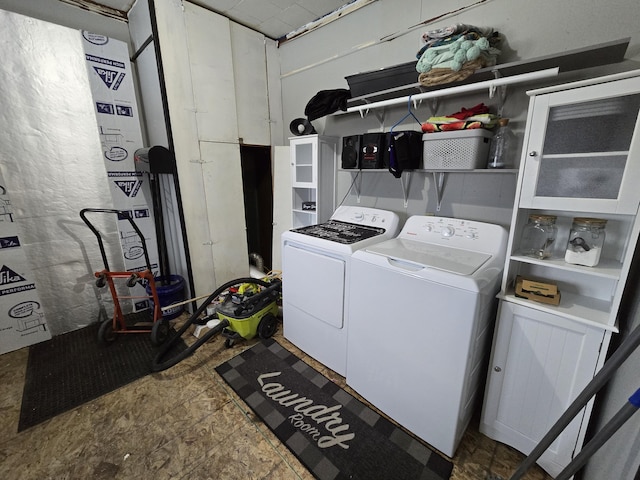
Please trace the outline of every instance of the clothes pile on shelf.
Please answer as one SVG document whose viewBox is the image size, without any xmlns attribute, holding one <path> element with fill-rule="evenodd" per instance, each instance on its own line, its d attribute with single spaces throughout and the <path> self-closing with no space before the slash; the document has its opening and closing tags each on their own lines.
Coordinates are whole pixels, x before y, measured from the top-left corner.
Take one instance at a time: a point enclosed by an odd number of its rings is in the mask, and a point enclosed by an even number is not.
<svg viewBox="0 0 640 480">
<path fill-rule="evenodd" d="M 502 36 L 491 28 L 482 29 L 474 26 L 462 24 L 458 24 L 447 27 L 425 32 L 422 36 L 423 46 L 417 54 L 418 61 L 415 68 L 419 74 L 418 80 L 421 85 L 428 86 L 443 84 L 466 79 L 478 69 L 497 64 L 497 56 L 502 52 L 497 48 L 502 40 Z"/>
<path fill-rule="evenodd" d="M 497 125 L 500 118 L 498 115 L 490 113 L 489 108 L 483 102 L 468 109 L 464 107 L 458 112 L 444 116 L 431 116 L 426 122 L 422 123 L 422 132 L 427 133 L 483 128 L 486 129 L 492 129 Z"/>
</svg>

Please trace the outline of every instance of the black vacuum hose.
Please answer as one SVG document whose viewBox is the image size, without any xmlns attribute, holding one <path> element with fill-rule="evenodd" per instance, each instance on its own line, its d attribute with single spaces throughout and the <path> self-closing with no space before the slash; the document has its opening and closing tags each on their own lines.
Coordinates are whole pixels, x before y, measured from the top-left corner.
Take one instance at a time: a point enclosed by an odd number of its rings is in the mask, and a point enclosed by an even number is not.
<svg viewBox="0 0 640 480">
<path fill-rule="evenodd" d="M 219 333 L 231 324 L 225 319 L 207 332 L 193 344 L 177 355 L 163 362 L 163 358 L 182 335 L 198 318 L 208 305 L 227 289 L 239 284 L 247 283 L 256 284 L 266 287 L 264 290 L 249 298 L 245 301 L 245 305 L 251 305 L 281 286 L 281 281 L 269 282 L 259 279 L 247 277 L 233 280 L 226 283 L 217 288 L 201 305 L 190 317 L 171 339 L 169 339 L 162 349 L 155 357 L 152 362 L 151 367 L 151 372 L 157 372 L 165 370 L 173 366 L 192 355 L 196 350 L 211 338 Z"/>
</svg>

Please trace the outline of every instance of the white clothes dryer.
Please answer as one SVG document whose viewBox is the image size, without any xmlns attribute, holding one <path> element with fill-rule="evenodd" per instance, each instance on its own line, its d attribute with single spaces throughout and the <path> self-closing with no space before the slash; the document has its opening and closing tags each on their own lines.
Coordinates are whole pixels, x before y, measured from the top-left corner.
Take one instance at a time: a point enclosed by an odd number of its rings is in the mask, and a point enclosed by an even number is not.
<svg viewBox="0 0 640 480">
<path fill-rule="evenodd" d="M 326 223 L 293 229 L 282 234 L 282 275 L 283 329 L 284 337 L 306 353 L 342 376 L 346 375 L 346 358 L 348 317 L 345 308 L 345 300 L 348 295 L 350 260 L 353 252 L 397 235 L 399 228 L 399 216 L 394 212 L 364 207 L 340 206 Z"/>
<path fill-rule="evenodd" d="M 502 226 L 472 221 L 430 216 L 413 216 L 408 219 L 399 235 L 395 238 L 355 252 L 351 260 L 347 373 L 347 383 L 372 404 L 422 439 L 446 455 L 452 457 L 470 420 L 481 388 L 497 304 L 496 299 L 505 258 L 507 231 Z"/>
</svg>

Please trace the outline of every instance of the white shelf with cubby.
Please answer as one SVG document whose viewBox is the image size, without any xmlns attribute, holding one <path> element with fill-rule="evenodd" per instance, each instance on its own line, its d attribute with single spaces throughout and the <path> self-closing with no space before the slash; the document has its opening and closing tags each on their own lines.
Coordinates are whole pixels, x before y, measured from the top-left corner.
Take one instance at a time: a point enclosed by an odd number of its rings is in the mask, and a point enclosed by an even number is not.
<svg viewBox="0 0 640 480">
<path fill-rule="evenodd" d="M 292 228 L 297 228 L 324 222 L 329 219 L 335 208 L 335 184 L 337 145 L 337 138 L 314 134 L 289 138 L 292 182 Z"/>
</svg>

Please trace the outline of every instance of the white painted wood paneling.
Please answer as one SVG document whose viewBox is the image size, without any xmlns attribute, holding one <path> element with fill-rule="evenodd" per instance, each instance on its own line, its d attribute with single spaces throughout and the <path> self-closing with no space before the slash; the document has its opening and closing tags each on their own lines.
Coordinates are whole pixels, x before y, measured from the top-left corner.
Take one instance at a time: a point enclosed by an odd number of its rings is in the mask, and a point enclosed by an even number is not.
<svg viewBox="0 0 640 480">
<path fill-rule="evenodd" d="M 184 2 L 184 17 L 187 39 L 187 49 L 180 54 L 189 58 L 189 68 L 192 80 L 198 139 L 204 141 L 238 142 L 235 86 L 231 44 L 230 23 L 228 19 L 191 3 Z"/>
<path fill-rule="evenodd" d="M 501 302 L 499 320 L 490 364 L 488 388 L 485 398 L 480 431 L 494 439 L 506 443 L 528 455 L 560 416 L 592 378 L 599 363 L 599 347 L 610 332 L 533 309 L 512 304 L 508 302 Z M 593 404 L 593 400 L 580 412 L 537 462 L 552 475 L 557 475 L 571 459 L 578 440 L 583 418 L 588 418 Z"/>
<path fill-rule="evenodd" d="M 158 70 L 156 57 L 152 41 L 138 57 L 136 61 L 136 67 L 141 88 L 138 90 L 141 97 L 141 103 L 148 141 L 148 146 L 159 145 L 169 147 L 158 74 Z"/>
<path fill-rule="evenodd" d="M 137 51 L 146 40 L 152 35 L 150 15 L 148 0 L 137 0 L 127 14 L 129 29 L 133 51 Z"/>
<path fill-rule="evenodd" d="M 214 271 L 214 260 L 210 244 L 210 230 L 208 222 L 207 205 L 204 200 L 205 192 L 197 131 L 196 113 L 189 60 L 186 27 L 183 17 L 182 3 L 178 0 L 155 2 L 159 44 L 164 68 L 168 107 L 171 121 L 178 176 L 180 183 L 186 230 L 195 288 L 195 296 L 211 293 L 217 285 Z"/>
<path fill-rule="evenodd" d="M 283 119 L 283 109 L 282 92 L 280 78 L 280 64 L 279 49 L 274 41 L 267 39 L 265 44 L 266 50 L 268 97 L 269 107 L 270 129 L 271 140 L 270 145 L 284 145 L 284 141 L 285 137 L 284 132 L 289 132 L 288 126 L 288 122 L 285 123 Z"/>
<path fill-rule="evenodd" d="M 207 216 L 210 229 L 211 249 L 214 260 L 214 270 L 216 281 L 220 284 L 249 274 L 249 262 L 245 222 L 244 199 L 242 185 L 242 176 L 239 145 L 216 142 L 201 142 L 202 162 L 202 173 L 206 191 L 205 196 L 200 200 L 207 205 Z M 198 259 L 192 257 L 192 263 L 197 265 Z"/>
<path fill-rule="evenodd" d="M 292 197 L 291 192 L 292 184 L 291 177 L 290 152 L 290 147 L 278 146 L 273 148 L 272 159 L 273 157 L 273 234 L 272 257 L 272 270 L 282 270 L 282 254 L 281 235 L 292 228 Z"/>
<path fill-rule="evenodd" d="M 231 22 L 231 43 L 233 55 L 233 67 L 235 86 L 238 128 L 238 135 L 244 144 L 253 145 L 270 145 L 270 131 L 266 57 L 265 52 L 265 39 L 263 35 L 240 25 Z"/>
</svg>

